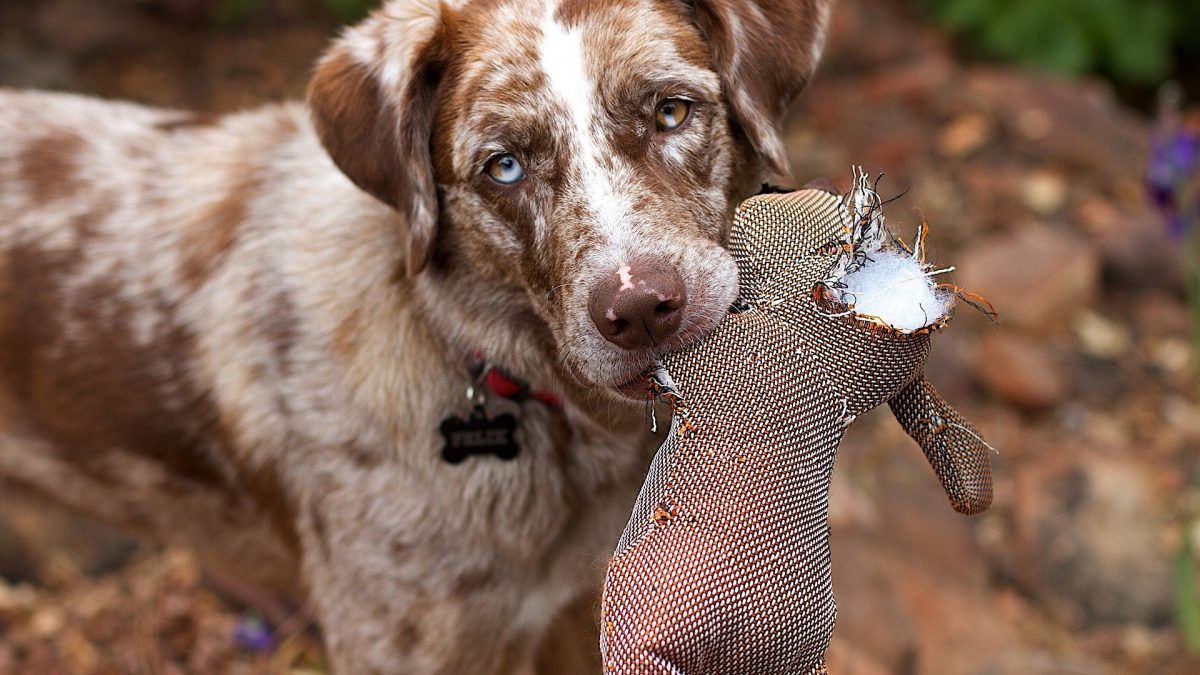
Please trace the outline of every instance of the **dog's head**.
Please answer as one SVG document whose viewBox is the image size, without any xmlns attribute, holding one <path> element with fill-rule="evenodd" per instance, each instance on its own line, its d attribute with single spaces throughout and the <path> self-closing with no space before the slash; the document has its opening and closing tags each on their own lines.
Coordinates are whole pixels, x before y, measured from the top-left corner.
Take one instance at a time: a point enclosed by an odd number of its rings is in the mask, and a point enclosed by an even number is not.
<svg viewBox="0 0 1200 675">
<path fill-rule="evenodd" d="M 677 348 L 708 333 L 725 313 L 737 290 L 735 265 L 720 245 L 733 207 L 765 166 L 786 173 L 780 128 L 785 111 L 811 75 L 822 47 L 831 0 L 474 0 L 456 5 L 436 0 L 392 0 L 337 42 L 320 64 L 309 91 L 318 134 L 338 167 L 357 185 L 405 215 L 406 271 L 412 276 L 427 268 L 515 291 L 548 328 L 564 366 L 582 383 L 631 393 L 640 387 L 628 386 L 661 350 Z"/>
</svg>

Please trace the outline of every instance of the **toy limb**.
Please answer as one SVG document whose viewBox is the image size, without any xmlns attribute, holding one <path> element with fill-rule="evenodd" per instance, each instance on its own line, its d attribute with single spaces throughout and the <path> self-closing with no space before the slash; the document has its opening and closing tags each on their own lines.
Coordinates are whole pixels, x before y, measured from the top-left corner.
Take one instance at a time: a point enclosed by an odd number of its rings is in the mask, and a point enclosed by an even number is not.
<svg viewBox="0 0 1200 675">
<path fill-rule="evenodd" d="M 892 412 L 905 430 L 921 447 L 956 510 L 969 515 L 982 512 L 990 506 L 992 499 L 992 483 L 989 454 L 993 449 L 982 437 L 977 430 L 940 396 L 929 382 L 921 375 L 889 401 Z"/>
</svg>

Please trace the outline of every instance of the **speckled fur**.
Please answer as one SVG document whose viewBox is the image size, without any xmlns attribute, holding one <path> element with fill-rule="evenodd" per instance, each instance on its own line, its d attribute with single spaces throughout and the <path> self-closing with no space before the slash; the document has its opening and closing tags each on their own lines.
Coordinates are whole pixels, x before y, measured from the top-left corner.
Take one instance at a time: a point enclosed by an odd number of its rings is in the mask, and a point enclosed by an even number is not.
<svg viewBox="0 0 1200 675">
<path fill-rule="evenodd" d="M 336 43 L 318 66 L 308 105 L 280 105 L 214 119 L 66 95 L 0 90 L 0 477 L 159 540 L 195 547 L 208 566 L 281 592 L 308 594 L 338 672 L 458 673 L 564 671 L 548 654 L 563 643 L 557 618 L 577 597 L 597 590 L 602 568 L 628 512 L 653 445 L 639 409 L 610 392 L 644 368 L 653 351 L 626 353 L 600 338 L 586 316 L 590 284 L 636 254 L 658 255 L 678 266 L 691 302 L 677 346 L 710 330 L 737 290 L 733 266 L 720 244 L 732 206 L 752 189 L 765 163 L 782 168 L 778 126 L 787 104 L 811 74 L 823 35 L 829 2 L 618 0 L 479 0 L 469 3 L 392 0 Z M 455 467 L 439 460 L 438 422 L 464 408 L 468 358 L 476 351 L 567 401 L 561 409 L 530 401 L 519 407 L 521 454 L 511 463 L 480 456 Z M 651 118 L 656 98 L 683 93 L 698 101 L 688 127 L 669 138 L 655 136 Z M 530 176 L 520 188 L 498 189 L 479 174 L 488 147 L 518 153 Z M 565 83 L 545 44 L 572 44 L 585 82 Z"/>
</svg>

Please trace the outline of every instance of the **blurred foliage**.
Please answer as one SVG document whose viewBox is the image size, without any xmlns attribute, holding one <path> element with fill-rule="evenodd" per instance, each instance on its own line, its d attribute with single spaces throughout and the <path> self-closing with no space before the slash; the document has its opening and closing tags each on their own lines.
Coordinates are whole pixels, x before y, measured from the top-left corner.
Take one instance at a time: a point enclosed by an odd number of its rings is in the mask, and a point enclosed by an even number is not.
<svg viewBox="0 0 1200 675">
<path fill-rule="evenodd" d="M 265 0 L 219 0 L 214 12 L 213 17 L 217 24 L 226 26 L 235 25 L 244 21 L 264 4 Z M 379 0 L 319 0 L 338 20 L 347 23 L 355 21 L 363 17 L 377 4 Z"/>
<path fill-rule="evenodd" d="M 1174 559 L 1173 570 L 1176 617 L 1177 623 L 1183 636 L 1186 649 L 1193 654 L 1200 653 L 1200 598 L 1196 586 L 1196 562 L 1194 554 L 1195 544 L 1192 532 L 1193 522 L 1185 523 L 1182 537 Z"/>
<path fill-rule="evenodd" d="M 1102 72 L 1119 84 L 1152 84 L 1174 75 L 1176 55 L 1184 47 L 1195 49 L 1200 29 L 1200 0 L 925 0 L 935 20 L 974 43 L 983 53 L 1034 67 L 1069 73 Z"/>
</svg>

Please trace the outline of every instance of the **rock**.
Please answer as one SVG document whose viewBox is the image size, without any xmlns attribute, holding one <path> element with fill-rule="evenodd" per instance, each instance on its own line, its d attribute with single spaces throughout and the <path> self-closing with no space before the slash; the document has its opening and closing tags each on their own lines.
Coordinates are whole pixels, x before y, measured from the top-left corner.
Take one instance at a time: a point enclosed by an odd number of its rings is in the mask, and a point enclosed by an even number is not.
<svg viewBox="0 0 1200 675">
<path fill-rule="evenodd" d="M 960 85 L 951 92 L 972 109 L 981 109 L 1012 126 L 1014 140 L 1025 140 L 1009 150 L 1009 154 L 1085 170 L 1102 181 L 1140 181 L 1143 162 L 1149 147 L 1146 122 L 1119 102 L 1111 86 L 1097 79 L 1083 81 L 984 66 L 969 68 Z"/>
<path fill-rule="evenodd" d="M 1072 325 L 1082 351 L 1093 358 L 1108 360 L 1117 360 L 1123 358 L 1130 352 L 1132 345 L 1131 332 L 1127 326 L 1090 310 L 1086 310 L 1077 316 Z"/>
<path fill-rule="evenodd" d="M 146 26 L 133 2 L 116 2 L 96 3 L 85 0 L 50 0 L 38 3 L 33 23 L 35 31 L 39 38 L 65 52 L 84 53 L 95 52 L 118 45 L 127 49 L 131 44 L 145 43 Z"/>
<path fill-rule="evenodd" d="M 890 675 L 898 671 L 886 667 L 854 645 L 851 641 L 840 637 L 836 630 L 825 656 L 828 672 L 844 675 Z"/>
<path fill-rule="evenodd" d="M 1082 204 L 1075 212 L 1076 220 L 1092 233 L 1099 250 L 1106 284 L 1118 291 L 1139 291 L 1149 289 L 1177 290 L 1184 284 L 1183 242 L 1171 239 L 1160 216 L 1146 208 L 1133 210 L 1120 208 L 1108 200 L 1094 196 Z"/>
<path fill-rule="evenodd" d="M 833 580 L 837 609 L 835 639 L 848 647 L 844 663 L 849 667 L 856 663 L 863 673 L 883 672 L 890 673 L 910 671 L 916 658 L 917 637 L 913 629 L 912 618 L 896 588 L 897 570 L 889 556 L 881 554 L 875 537 L 865 533 L 837 532 L 833 537 L 831 545 L 834 563 Z M 834 665 L 831 655 L 831 672 L 845 672 L 842 668 Z"/>
<path fill-rule="evenodd" d="M 939 134 L 937 146 L 939 153 L 950 158 L 958 158 L 975 152 L 987 143 L 991 135 L 991 125 L 987 118 L 979 114 L 969 113 L 961 115 L 950 122 Z"/>
<path fill-rule="evenodd" d="M 1139 294 L 1134 311 L 1135 327 L 1139 335 L 1158 338 L 1167 338 L 1186 339 L 1190 332 L 1190 319 L 1188 307 L 1183 299 L 1177 295 L 1160 291 L 1150 291 Z"/>
<path fill-rule="evenodd" d="M 894 672 L 937 673 L 968 673 L 982 663 L 987 663 L 1000 658 L 1020 640 L 1014 626 L 997 614 L 994 595 L 988 592 L 984 584 L 966 581 L 971 577 L 964 571 L 956 575 L 933 575 L 911 564 L 895 577 L 912 616 L 912 624 L 918 638 L 918 654 L 913 668 Z M 961 559 L 957 564 L 966 569 L 982 567 L 976 559 Z"/>
<path fill-rule="evenodd" d="M 848 473 L 834 471 L 831 481 L 828 514 L 829 527 L 833 530 L 865 529 L 869 530 L 876 526 L 878 519 L 878 510 L 872 498 L 848 477 Z"/>
<path fill-rule="evenodd" d="M 36 574 L 36 563 L 30 555 L 20 536 L 9 526 L 3 513 L 0 513 L 0 583 L 25 581 L 33 579 Z"/>
<path fill-rule="evenodd" d="M 1123 361 L 1095 358 L 1085 354 L 1074 353 L 1069 360 L 1071 388 L 1077 401 L 1098 410 L 1111 407 L 1114 401 L 1120 401 L 1129 397 L 1131 391 L 1135 391 L 1139 383 L 1131 374 Z"/>
<path fill-rule="evenodd" d="M 1162 404 L 1162 418 L 1168 426 L 1192 440 L 1200 440 L 1200 405 L 1180 396 L 1168 396 Z M 1200 538 L 1196 538 L 1197 546 L 1196 558 L 1200 559 Z M 1197 528 L 1195 535 L 1200 535 L 1200 521 L 1198 521 Z"/>
<path fill-rule="evenodd" d="M 1015 128 L 1019 135 L 1028 141 L 1039 141 L 1046 137 L 1053 128 L 1053 118 L 1043 109 L 1034 107 L 1022 110 L 1018 115 L 1015 121 Z"/>
<path fill-rule="evenodd" d="M 964 330 L 956 330 L 952 322 L 950 329 L 935 338 L 926 367 L 926 376 L 946 400 L 955 402 L 973 400 L 977 395 L 973 373 L 976 342 L 972 334 Z M 963 307 L 959 310 L 967 313 L 975 310 Z"/>
<path fill-rule="evenodd" d="M 1000 314 L 1001 320 L 1040 334 L 1062 332 L 1068 318 L 1092 301 L 1100 287 L 1100 258 L 1089 242 L 1067 232 L 1040 225 L 1022 228 L 1012 235 L 998 235 L 977 241 L 958 257 L 956 279 L 961 286 L 988 299 Z"/>
<path fill-rule="evenodd" d="M 1015 649 L 1007 652 L 999 658 L 973 671 L 973 675 L 1104 675 L 1117 672 L 1114 668 L 1094 659 L 1085 656 L 1055 653 L 1047 651 L 1028 649 Z"/>
<path fill-rule="evenodd" d="M 1022 182 L 1021 189 L 1022 202 L 1040 216 L 1049 216 L 1059 211 L 1065 203 L 1068 195 L 1068 185 L 1062 174 L 1054 171 L 1040 170 L 1025 177 Z"/>
<path fill-rule="evenodd" d="M 983 338 L 977 348 L 974 362 L 975 374 L 981 384 L 995 396 L 1018 408 L 1031 411 L 1051 408 L 1064 401 L 1068 393 L 1067 370 L 1060 357 L 1043 343 L 1011 331 L 989 333 Z"/>
<path fill-rule="evenodd" d="M 1016 223 L 1029 218 L 1029 210 L 1022 204 L 1021 190 L 1028 171 L 1022 167 L 1010 166 L 994 166 L 985 161 L 973 161 L 965 163 L 954 171 L 954 177 L 960 186 L 956 189 L 967 208 L 959 221 L 978 230 L 1007 232 Z M 939 234 L 944 225 L 952 225 L 952 229 L 960 227 L 959 222 L 945 223 L 932 223 L 939 226 L 934 234 Z M 981 235 L 977 234 L 965 242 L 964 248 L 970 248 L 971 241 L 978 241 Z"/>
<path fill-rule="evenodd" d="M 1160 372 L 1167 381 L 1180 387 L 1185 387 L 1189 385 L 1196 370 L 1196 350 L 1193 344 L 1189 340 L 1169 338 L 1147 341 L 1147 350 L 1150 361 Z"/>
<path fill-rule="evenodd" d="M 1170 551 L 1163 550 L 1163 534 L 1169 526 L 1171 489 L 1165 471 L 1155 474 L 1152 468 L 1134 460 L 1087 453 L 1075 446 L 1059 447 L 1044 461 L 1027 463 L 1017 471 L 1013 504 L 1014 539 L 1012 551 L 1014 570 L 1024 589 L 1068 624 L 1094 626 L 1106 624 L 1164 626 L 1172 619 Z"/>
</svg>

